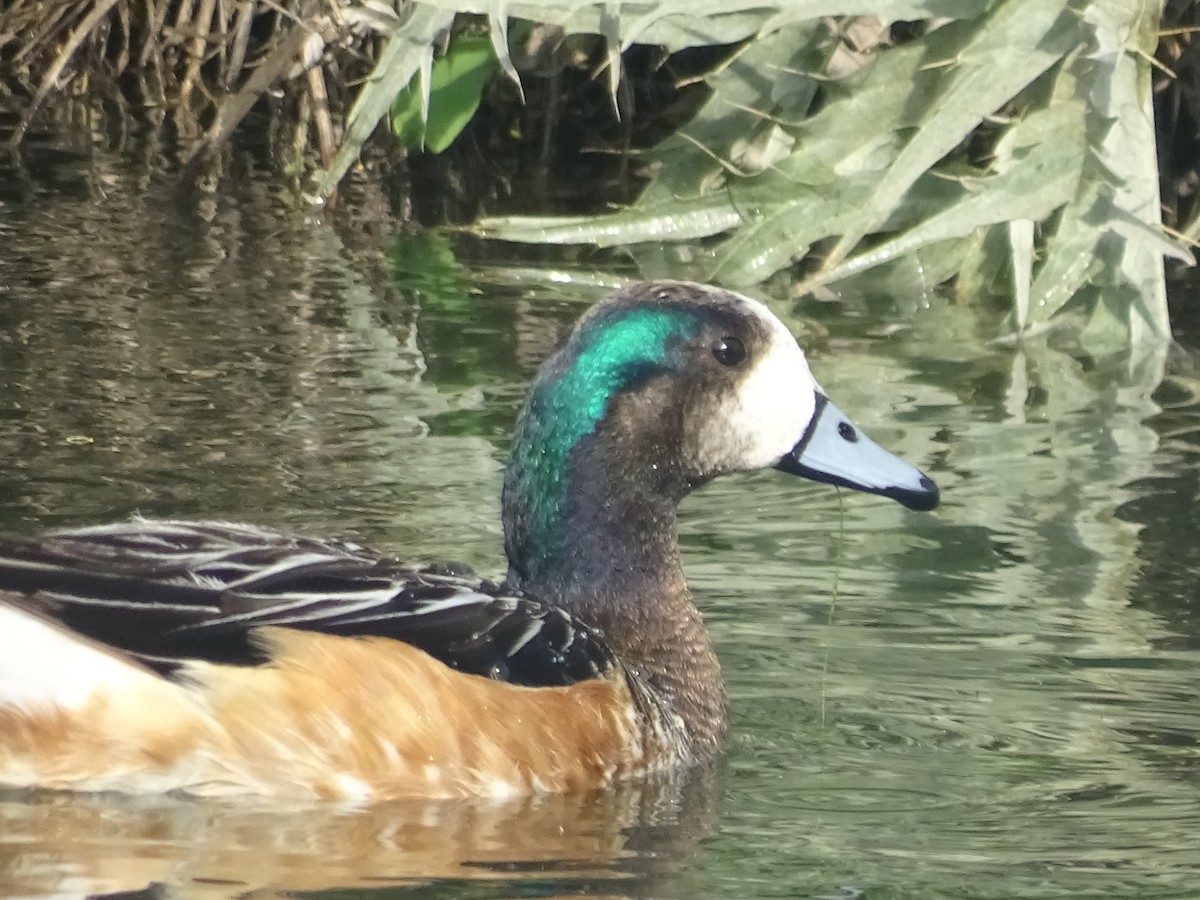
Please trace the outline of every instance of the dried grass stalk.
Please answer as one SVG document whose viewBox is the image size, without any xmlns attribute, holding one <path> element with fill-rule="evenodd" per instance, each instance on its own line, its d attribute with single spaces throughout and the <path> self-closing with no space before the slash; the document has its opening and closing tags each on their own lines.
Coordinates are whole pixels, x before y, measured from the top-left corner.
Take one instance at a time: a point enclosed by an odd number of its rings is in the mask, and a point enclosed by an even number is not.
<svg viewBox="0 0 1200 900">
<path fill-rule="evenodd" d="M 300 121 L 301 99 L 308 107 L 312 136 L 306 127 L 302 154 L 315 148 L 327 160 L 336 144 L 338 129 L 353 98 L 346 86 L 368 71 L 376 50 L 373 34 L 350 29 L 356 18 L 344 14 L 357 0 L 65 0 L 51 4 L 35 0 L 12 0 L 0 8 L 0 94 L 18 103 L 20 122 L 5 142 L 7 149 L 17 148 L 29 130 L 66 118 L 58 110 L 101 100 L 116 101 L 105 109 L 124 109 L 135 117 L 159 108 L 175 121 L 176 133 L 192 142 L 183 155 L 195 163 L 213 159 L 250 112 L 271 93 L 268 114 Z M 275 147 L 280 164 L 295 156 L 291 140 L 286 147 Z M 267 133 L 285 133 L 290 129 L 270 126 Z M 334 69 L 333 53 L 341 57 Z"/>
</svg>

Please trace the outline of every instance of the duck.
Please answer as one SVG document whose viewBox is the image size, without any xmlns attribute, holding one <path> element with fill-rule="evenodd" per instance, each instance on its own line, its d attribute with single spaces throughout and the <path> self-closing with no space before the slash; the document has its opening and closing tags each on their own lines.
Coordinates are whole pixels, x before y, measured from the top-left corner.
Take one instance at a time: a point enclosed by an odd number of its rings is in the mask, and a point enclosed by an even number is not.
<svg viewBox="0 0 1200 900">
<path fill-rule="evenodd" d="M 685 578 L 677 536 L 677 508 L 687 494 L 718 477 L 765 468 L 891 499 L 916 512 L 935 508 L 940 490 L 926 474 L 874 443 L 825 395 L 793 334 L 764 303 L 716 286 L 662 279 L 623 286 L 587 310 L 536 373 L 516 424 L 501 495 L 507 574 L 497 583 L 455 563 L 411 564 L 348 540 L 301 536 L 235 522 L 143 519 L 0 539 L 0 787 L 20 789 L 300 798 L 362 804 L 402 798 L 506 797 L 602 789 L 709 761 L 720 755 L 729 725 L 727 695 L 714 645 Z"/>
</svg>

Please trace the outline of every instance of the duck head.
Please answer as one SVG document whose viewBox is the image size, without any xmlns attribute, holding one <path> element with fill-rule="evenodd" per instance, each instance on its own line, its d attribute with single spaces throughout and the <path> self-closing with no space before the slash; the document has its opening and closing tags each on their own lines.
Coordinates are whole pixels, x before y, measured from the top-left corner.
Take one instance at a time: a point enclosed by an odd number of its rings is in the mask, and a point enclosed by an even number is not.
<svg viewBox="0 0 1200 900">
<path fill-rule="evenodd" d="M 570 591 L 622 578 L 647 578 L 675 556 L 675 509 L 684 495 L 715 477 L 734 472 L 768 468 L 891 498 L 914 510 L 935 508 L 940 495 L 933 480 L 872 442 L 828 399 L 817 383 L 795 338 L 765 305 L 737 294 L 700 284 L 661 281 L 638 284 L 616 293 L 590 309 L 537 373 L 518 423 L 504 490 L 505 531 L 511 583 L 566 599 Z"/>
</svg>

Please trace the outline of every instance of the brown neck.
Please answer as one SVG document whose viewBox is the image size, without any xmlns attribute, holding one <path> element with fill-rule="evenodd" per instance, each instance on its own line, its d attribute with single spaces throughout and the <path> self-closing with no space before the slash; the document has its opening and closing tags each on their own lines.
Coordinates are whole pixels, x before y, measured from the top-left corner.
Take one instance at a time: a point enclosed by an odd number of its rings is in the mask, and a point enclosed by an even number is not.
<svg viewBox="0 0 1200 900">
<path fill-rule="evenodd" d="M 554 541 L 535 542 L 525 526 L 527 519 L 546 514 L 537 508 L 537 495 L 523 489 L 521 469 L 511 470 L 506 485 L 505 508 L 510 567 L 508 583 L 534 597 L 560 605 L 599 631 L 629 672 L 651 688 L 668 711 L 679 716 L 700 754 L 717 749 L 726 728 L 725 690 L 720 668 L 707 630 L 686 584 L 678 552 L 676 506 L 685 489 L 675 474 L 658 465 L 612 453 L 605 441 L 585 441 L 572 456 L 562 498 L 554 507 Z"/>
<path fill-rule="evenodd" d="M 614 649 L 630 670 L 655 689 L 670 711 L 679 715 L 699 752 L 707 756 L 719 748 L 727 727 L 726 691 L 720 665 L 701 614 L 694 604 L 680 568 L 676 566 L 672 573 L 671 583 L 654 587 L 655 596 L 639 604 L 650 612 L 620 631 L 605 631 L 613 636 Z"/>
<path fill-rule="evenodd" d="M 647 570 L 611 572 L 605 582 L 576 577 L 553 585 L 513 585 L 529 593 L 568 609 L 574 616 L 601 631 L 612 650 L 631 675 L 650 687 L 667 712 L 678 715 L 700 755 L 709 755 L 719 747 L 727 727 L 726 694 L 721 670 L 708 631 L 686 585 L 676 553 L 656 567 L 654 578 L 643 577 Z"/>
</svg>

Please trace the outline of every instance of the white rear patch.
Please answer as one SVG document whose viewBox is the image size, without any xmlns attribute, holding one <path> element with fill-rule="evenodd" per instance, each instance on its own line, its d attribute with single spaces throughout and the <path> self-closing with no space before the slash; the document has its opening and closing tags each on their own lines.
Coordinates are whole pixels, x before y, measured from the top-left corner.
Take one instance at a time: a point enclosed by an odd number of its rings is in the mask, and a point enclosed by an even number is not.
<svg viewBox="0 0 1200 900">
<path fill-rule="evenodd" d="M 156 676 L 132 662 L 65 631 L 29 612 L 0 602 L 0 707 L 15 706 L 31 709 L 54 706 L 70 711 L 80 710 L 99 693 L 116 695 L 143 687 Z"/>
<path fill-rule="evenodd" d="M 485 781 L 485 790 L 488 796 L 494 799 L 508 799 L 517 795 L 516 787 L 511 783 L 502 779 L 496 778 Z"/>
<path fill-rule="evenodd" d="M 343 772 L 335 775 L 333 779 L 334 786 L 340 793 L 343 800 L 352 804 L 365 804 L 371 797 L 373 792 L 369 784 L 356 776 Z"/>
</svg>

